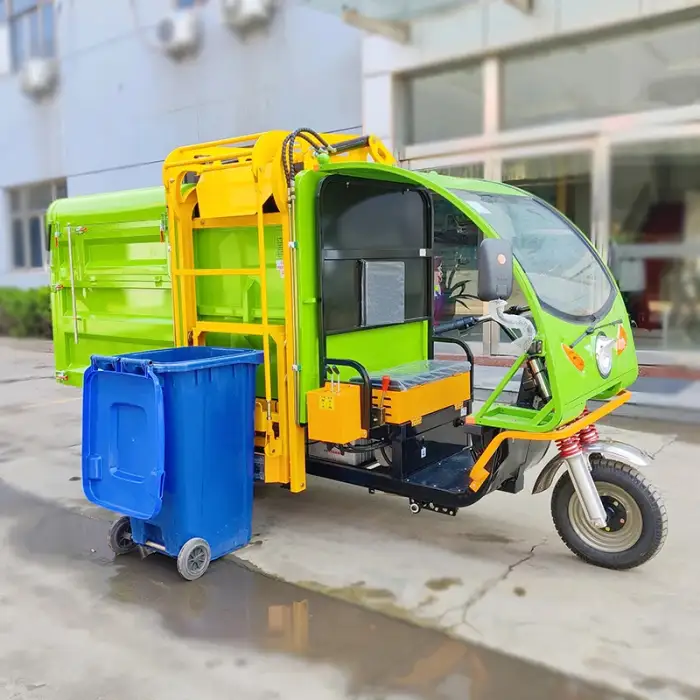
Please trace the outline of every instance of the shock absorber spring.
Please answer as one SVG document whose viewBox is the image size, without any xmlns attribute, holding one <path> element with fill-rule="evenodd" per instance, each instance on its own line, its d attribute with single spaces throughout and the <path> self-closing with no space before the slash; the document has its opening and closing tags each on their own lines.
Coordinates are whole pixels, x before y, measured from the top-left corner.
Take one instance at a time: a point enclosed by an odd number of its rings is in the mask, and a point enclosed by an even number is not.
<svg viewBox="0 0 700 700">
<path fill-rule="evenodd" d="M 596 424 L 590 424 L 581 430 L 578 435 L 582 446 L 586 446 L 598 442 L 600 438 Z M 586 408 L 582 415 L 585 416 L 590 413 Z"/>
<path fill-rule="evenodd" d="M 581 444 L 578 434 L 573 436 L 556 441 L 556 443 L 559 453 L 562 458 L 567 460 L 582 453 Z"/>
<path fill-rule="evenodd" d="M 592 524 L 600 528 L 605 527 L 607 522 L 607 514 L 598 493 L 590 471 L 589 460 L 583 452 L 580 438 L 578 434 L 571 437 L 558 440 L 556 444 L 562 459 L 566 461 L 574 488 L 585 510 L 587 517 Z"/>
</svg>

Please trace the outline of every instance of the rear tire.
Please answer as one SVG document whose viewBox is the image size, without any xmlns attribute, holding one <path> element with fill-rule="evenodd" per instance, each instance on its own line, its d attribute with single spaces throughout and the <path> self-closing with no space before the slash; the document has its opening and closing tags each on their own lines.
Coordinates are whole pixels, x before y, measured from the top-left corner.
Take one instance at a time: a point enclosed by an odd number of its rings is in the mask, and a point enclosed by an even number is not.
<svg viewBox="0 0 700 700">
<path fill-rule="evenodd" d="M 134 550 L 137 546 L 132 537 L 131 520 L 127 517 L 121 517 L 112 524 L 109 535 L 109 542 L 111 550 L 117 555 L 124 555 Z"/>
<path fill-rule="evenodd" d="M 653 558 L 661 550 L 667 535 L 667 513 L 661 495 L 642 474 L 632 467 L 623 463 L 594 456 L 591 460 L 591 475 L 608 514 L 608 526 L 604 529 L 597 528 L 588 522 L 581 503 L 576 493 L 568 471 L 559 479 L 554 489 L 551 502 L 552 517 L 558 533 L 569 549 L 587 563 L 610 569 L 623 570 L 637 567 Z"/>
</svg>

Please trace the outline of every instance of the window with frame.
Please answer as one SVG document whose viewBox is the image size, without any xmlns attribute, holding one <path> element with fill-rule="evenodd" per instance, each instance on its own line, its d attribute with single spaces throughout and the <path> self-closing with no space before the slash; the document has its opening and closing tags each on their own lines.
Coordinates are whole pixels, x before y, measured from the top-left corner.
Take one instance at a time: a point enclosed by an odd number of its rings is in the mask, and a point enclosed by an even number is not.
<svg viewBox="0 0 700 700">
<path fill-rule="evenodd" d="M 60 180 L 9 189 L 7 193 L 9 202 L 11 250 L 13 269 L 20 270 L 43 269 L 48 261 L 45 224 L 46 211 L 53 201 L 67 196 L 66 180 Z"/>
<path fill-rule="evenodd" d="M 502 64 L 502 129 L 525 128 L 572 121 L 700 104 L 700 17 L 669 24 L 653 23 L 639 30 L 611 36 L 603 35 L 586 43 L 572 42 L 538 48 L 534 51 L 506 56 Z"/>
<path fill-rule="evenodd" d="M 49 58 L 55 56 L 55 11 L 54 0 L 0 0 L 0 22 L 7 24 L 9 28 L 11 60 L 13 70 L 20 70 L 27 61 L 33 58 Z"/>
<path fill-rule="evenodd" d="M 405 77 L 403 81 L 404 91 L 403 110 L 405 137 L 406 145 L 418 144 L 474 136 L 483 133 L 483 74 L 481 62 L 464 66 L 414 74 Z"/>
</svg>

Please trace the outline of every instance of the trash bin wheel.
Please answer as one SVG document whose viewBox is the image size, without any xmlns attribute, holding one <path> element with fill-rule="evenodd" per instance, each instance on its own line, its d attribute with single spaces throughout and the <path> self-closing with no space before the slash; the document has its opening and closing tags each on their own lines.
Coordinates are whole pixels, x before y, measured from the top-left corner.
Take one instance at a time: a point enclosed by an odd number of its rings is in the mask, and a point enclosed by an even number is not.
<svg viewBox="0 0 700 700">
<path fill-rule="evenodd" d="M 129 517 L 121 517 L 113 523 L 110 529 L 109 538 L 110 549 L 117 555 L 121 555 L 126 554 L 134 550 L 137 546 L 132 537 L 131 523 Z"/>
<path fill-rule="evenodd" d="M 186 580 L 191 581 L 195 580 L 201 577 L 207 570 L 211 560 L 211 552 L 209 544 L 203 539 L 199 538 L 193 538 L 186 542 L 181 549 L 178 555 L 177 562 L 177 568 L 180 575 Z"/>
</svg>

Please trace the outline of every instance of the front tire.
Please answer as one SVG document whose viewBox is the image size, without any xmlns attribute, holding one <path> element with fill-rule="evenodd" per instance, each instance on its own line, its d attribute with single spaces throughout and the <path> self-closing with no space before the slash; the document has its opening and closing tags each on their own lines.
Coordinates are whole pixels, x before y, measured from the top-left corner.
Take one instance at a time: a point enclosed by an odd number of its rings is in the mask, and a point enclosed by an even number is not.
<svg viewBox="0 0 700 700">
<path fill-rule="evenodd" d="M 597 528 L 588 521 L 581 503 L 576 493 L 568 471 L 560 478 L 554 489 L 551 502 L 552 517 L 558 533 L 569 549 L 586 562 L 601 567 L 618 570 L 630 569 L 639 566 L 654 557 L 663 546 L 667 533 L 667 511 L 660 494 L 642 474 L 632 467 L 623 463 L 594 456 L 591 460 L 591 473 L 608 515 L 608 523 L 605 529 Z"/>
</svg>

